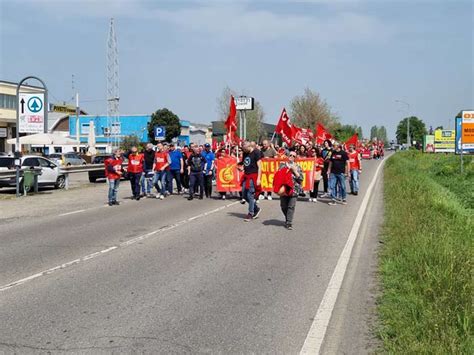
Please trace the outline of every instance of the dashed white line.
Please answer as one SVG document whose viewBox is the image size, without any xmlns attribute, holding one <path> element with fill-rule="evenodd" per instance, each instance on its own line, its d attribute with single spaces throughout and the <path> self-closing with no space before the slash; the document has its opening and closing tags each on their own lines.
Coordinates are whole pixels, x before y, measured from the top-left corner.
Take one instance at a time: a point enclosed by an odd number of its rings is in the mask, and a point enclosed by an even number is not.
<svg viewBox="0 0 474 355">
<path fill-rule="evenodd" d="M 384 164 L 384 159 L 377 169 L 364 197 L 344 248 L 340 255 L 336 266 L 313 321 L 302 348 L 299 354 L 319 354 L 321 349 L 339 292 L 341 288 L 354 245 L 357 238 L 362 221 L 379 172 Z"/>
<path fill-rule="evenodd" d="M 171 230 L 195 220 L 209 215 L 230 207 L 238 203 L 237 201 L 215 209 L 186 219 L 164 227 L 158 229 L 148 233 L 134 238 L 111 247 L 62 264 L 10 283 L 2 286 L 0 286 L 0 292 L 7 290 L 46 275 L 52 274 L 52 273 L 80 263 L 89 260 L 93 259 L 117 249 L 131 245 L 155 235 Z M 80 211 L 75 211 L 74 212 L 70 212 L 67 214 L 78 213 Z M 80 210 L 81 212 L 86 210 Z"/>
</svg>

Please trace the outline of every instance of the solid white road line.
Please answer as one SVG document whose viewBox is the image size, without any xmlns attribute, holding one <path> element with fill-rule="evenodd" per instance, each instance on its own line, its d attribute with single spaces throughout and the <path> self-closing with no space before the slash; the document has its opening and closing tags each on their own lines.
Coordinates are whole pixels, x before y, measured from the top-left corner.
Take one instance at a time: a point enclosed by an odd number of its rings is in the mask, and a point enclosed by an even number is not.
<svg viewBox="0 0 474 355">
<path fill-rule="evenodd" d="M 70 212 L 60 214 L 57 216 L 65 216 L 79 213 L 87 211 L 84 209 L 80 209 L 82 210 L 78 210 Z"/>
<path fill-rule="evenodd" d="M 143 235 L 142 235 L 108 248 L 85 256 L 65 263 L 18 280 L 2 286 L 0 286 L 0 292 L 7 290 L 38 278 L 66 268 L 88 260 L 90 260 L 117 249 L 131 245 L 155 235 L 174 229 L 180 226 L 209 215 L 230 207 L 240 202 L 238 201 L 220 207 L 200 214 L 161 228 Z M 83 210 L 67 213 L 69 214 L 82 212 Z"/>
<path fill-rule="evenodd" d="M 320 352 L 338 295 L 341 288 L 354 245 L 357 238 L 362 221 L 379 172 L 385 163 L 385 158 L 378 167 L 372 180 L 368 188 L 357 215 L 344 248 L 339 257 L 337 264 L 313 321 L 302 348 L 299 354 L 319 354 Z"/>
</svg>

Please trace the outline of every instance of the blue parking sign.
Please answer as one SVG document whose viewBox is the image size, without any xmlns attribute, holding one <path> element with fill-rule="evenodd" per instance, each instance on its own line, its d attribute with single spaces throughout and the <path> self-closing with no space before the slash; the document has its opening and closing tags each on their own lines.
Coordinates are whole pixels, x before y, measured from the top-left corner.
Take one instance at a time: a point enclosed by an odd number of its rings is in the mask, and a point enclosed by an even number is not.
<svg viewBox="0 0 474 355">
<path fill-rule="evenodd" d="M 163 126 L 155 126 L 154 129 L 155 136 L 155 140 L 165 140 L 166 132 L 166 128 Z"/>
</svg>

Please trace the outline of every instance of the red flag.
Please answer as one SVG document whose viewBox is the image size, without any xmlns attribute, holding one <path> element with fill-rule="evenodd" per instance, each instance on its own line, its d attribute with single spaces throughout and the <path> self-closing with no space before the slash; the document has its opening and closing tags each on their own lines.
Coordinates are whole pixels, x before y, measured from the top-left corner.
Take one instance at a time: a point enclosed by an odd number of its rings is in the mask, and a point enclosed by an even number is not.
<svg viewBox="0 0 474 355">
<path fill-rule="evenodd" d="M 216 151 L 218 148 L 218 143 L 216 138 L 212 138 L 212 145 L 211 147 L 213 151 Z"/>
<path fill-rule="evenodd" d="M 292 127 L 289 116 L 288 116 L 285 108 L 283 108 L 282 112 L 275 130 L 276 133 L 281 135 L 284 142 L 288 144 L 288 145 L 291 144 L 293 135 L 292 131 Z"/>
<path fill-rule="evenodd" d="M 358 145 L 358 134 L 356 133 L 345 142 L 347 148 L 348 147 L 351 145 L 354 145 L 356 148 Z"/>
<path fill-rule="evenodd" d="M 237 130 L 236 115 L 237 112 L 234 98 L 231 94 L 230 103 L 230 108 L 228 117 L 226 121 L 225 122 L 225 127 L 227 128 L 226 141 L 229 142 L 236 142 L 240 141 L 236 133 Z"/>
<path fill-rule="evenodd" d="M 316 133 L 316 142 L 318 145 L 322 145 L 325 140 L 333 138 L 332 137 L 332 135 L 327 132 L 327 131 L 322 124 L 318 123 L 317 122 Z"/>
<path fill-rule="evenodd" d="M 313 140 L 313 132 L 309 129 L 297 127 L 298 126 L 293 125 L 292 128 L 292 139 L 298 143 L 301 144 L 305 145 Z"/>
<path fill-rule="evenodd" d="M 232 126 L 232 130 L 234 130 L 234 132 L 237 128 L 236 121 L 236 107 L 234 98 L 231 94 L 230 103 L 230 108 L 228 117 L 226 121 L 225 122 L 225 127 L 229 130 Z"/>
</svg>

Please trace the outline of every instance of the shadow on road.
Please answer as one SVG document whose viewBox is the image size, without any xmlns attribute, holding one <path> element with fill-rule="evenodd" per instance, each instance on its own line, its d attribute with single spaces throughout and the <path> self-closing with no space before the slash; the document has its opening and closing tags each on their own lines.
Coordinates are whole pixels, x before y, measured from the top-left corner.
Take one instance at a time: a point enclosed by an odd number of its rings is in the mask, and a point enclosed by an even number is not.
<svg viewBox="0 0 474 355">
<path fill-rule="evenodd" d="M 228 215 L 236 217 L 242 219 L 246 217 L 248 215 L 245 213 L 229 212 L 228 211 Z"/>
<path fill-rule="evenodd" d="M 263 225 L 270 226 L 285 226 L 285 222 L 283 220 L 273 219 L 269 219 L 271 220 L 266 220 L 262 222 Z"/>
</svg>

